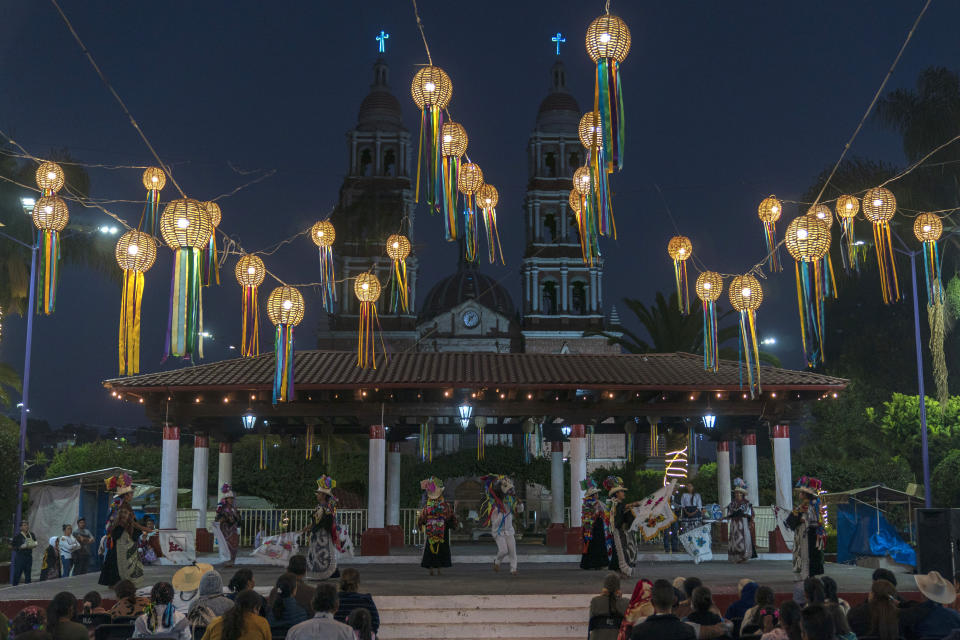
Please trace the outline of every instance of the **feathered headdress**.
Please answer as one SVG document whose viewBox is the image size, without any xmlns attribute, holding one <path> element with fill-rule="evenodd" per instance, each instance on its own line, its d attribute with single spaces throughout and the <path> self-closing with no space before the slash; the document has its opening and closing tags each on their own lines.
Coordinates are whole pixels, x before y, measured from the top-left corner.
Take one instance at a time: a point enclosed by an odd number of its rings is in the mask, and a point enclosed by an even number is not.
<svg viewBox="0 0 960 640">
<path fill-rule="evenodd" d="M 222 499 L 230 498 L 234 498 L 236 497 L 235 493 L 232 488 L 231 484 L 227 483 L 224 483 L 221 488 Z"/>
<path fill-rule="evenodd" d="M 493 474 L 480 477 L 482 488 L 484 492 L 484 499 L 481 505 L 480 518 L 483 526 L 489 526 L 494 508 L 503 513 L 511 513 L 516 505 L 516 498 L 513 484 L 509 477 L 502 475 Z"/>
<path fill-rule="evenodd" d="M 796 485 L 795 488 L 802 492 L 808 493 L 814 497 L 818 496 L 822 489 L 822 483 L 818 478 L 805 476 L 801 476 Z"/>
<path fill-rule="evenodd" d="M 113 493 L 118 496 L 125 493 L 132 492 L 132 477 L 127 473 L 123 473 L 105 479 L 106 490 L 114 492 Z"/>
<path fill-rule="evenodd" d="M 624 482 L 622 478 L 617 476 L 608 476 L 603 482 L 604 489 L 607 491 L 608 495 L 612 497 L 617 491 L 626 491 L 626 487 L 624 486 Z"/>
<path fill-rule="evenodd" d="M 584 494 L 584 498 L 587 498 L 599 493 L 600 489 L 597 485 L 595 481 L 592 477 L 589 476 L 585 479 L 580 481 L 580 487 Z"/>
<path fill-rule="evenodd" d="M 428 499 L 436 499 L 442 497 L 444 486 L 442 481 L 438 478 L 432 475 L 430 478 L 425 479 L 420 482 L 420 488 L 425 492 Z"/>
<path fill-rule="evenodd" d="M 321 475 L 321 477 L 317 479 L 317 486 L 316 493 L 322 493 L 333 497 L 333 490 L 337 485 L 336 481 L 327 475 Z"/>
<path fill-rule="evenodd" d="M 738 477 L 733 480 L 733 484 L 732 491 L 746 494 L 748 493 L 748 489 L 747 485 L 743 479 Z"/>
</svg>

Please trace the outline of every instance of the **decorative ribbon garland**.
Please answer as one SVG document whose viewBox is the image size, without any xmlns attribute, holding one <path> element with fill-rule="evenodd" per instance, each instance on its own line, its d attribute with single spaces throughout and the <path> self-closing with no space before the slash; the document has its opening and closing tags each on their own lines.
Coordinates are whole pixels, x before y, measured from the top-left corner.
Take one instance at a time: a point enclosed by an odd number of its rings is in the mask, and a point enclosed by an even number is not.
<svg viewBox="0 0 960 640">
<path fill-rule="evenodd" d="M 797 294 L 803 348 L 808 368 L 816 368 L 823 363 L 823 344 L 825 320 L 825 303 L 826 291 L 824 285 L 828 281 L 823 271 L 827 259 L 810 261 L 797 261 L 796 266 L 796 274 Z"/>
<path fill-rule="evenodd" d="M 263 470 L 267 469 L 267 452 L 266 441 L 265 436 L 261 435 L 259 445 L 259 469 Z"/>
<path fill-rule="evenodd" d="M 215 285 L 220 286 L 219 259 L 216 243 L 216 230 L 211 235 L 203 261 L 205 263 L 203 269 L 205 273 L 205 281 L 204 286 L 211 286 Z"/>
<path fill-rule="evenodd" d="M 627 462 L 634 463 L 635 454 L 634 456 L 635 444 L 635 432 L 626 432 L 626 439 Z"/>
<path fill-rule="evenodd" d="M 600 58 L 597 62 L 594 111 L 599 111 L 603 138 L 602 147 L 611 151 L 608 160 L 608 173 L 614 169 L 621 170 L 623 165 L 623 154 L 625 137 L 624 124 L 624 113 L 621 81 L 619 71 L 619 62 L 611 58 Z"/>
<path fill-rule="evenodd" d="M 360 301 L 359 306 L 358 356 L 357 365 L 362 368 L 369 366 L 376 370 L 376 350 L 375 345 L 377 333 L 381 332 L 376 306 L 375 302 Z"/>
<path fill-rule="evenodd" d="M 708 301 L 704 300 L 702 303 L 703 310 L 704 356 L 704 370 L 716 373 L 718 370 L 719 359 L 718 352 L 717 325 L 717 317 L 715 301 Z"/>
<path fill-rule="evenodd" d="M 391 309 L 393 313 L 401 312 L 404 313 L 409 313 L 409 283 L 407 273 L 406 265 L 405 260 L 393 260 L 393 268 L 391 294 Z"/>
<path fill-rule="evenodd" d="M 686 263 L 686 259 L 674 259 L 673 261 L 678 297 L 678 304 L 680 312 L 684 315 L 689 315 L 690 306 L 689 303 L 689 290 Z"/>
<path fill-rule="evenodd" d="M 900 295 L 893 248 L 889 223 L 885 221 L 880 223 L 873 223 L 875 246 L 880 274 L 882 292 L 884 303 L 888 304 L 899 301 Z"/>
<path fill-rule="evenodd" d="M 144 272 L 127 269 L 123 273 L 123 282 L 121 312 L 119 332 L 119 375 L 134 375 L 139 373 L 140 351 L 141 306 L 144 284 Z"/>
<path fill-rule="evenodd" d="M 418 445 L 420 462 L 432 462 L 432 455 L 433 451 L 432 444 L 432 427 L 429 420 L 425 420 L 420 424 L 419 431 L 419 440 Z"/>
<path fill-rule="evenodd" d="M 257 292 L 257 286 L 244 286 L 242 296 L 242 330 L 241 357 L 253 357 L 259 355 L 259 314 Z"/>
<path fill-rule="evenodd" d="M 589 150 L 590 158 L 589 165 L 591 172 L 591 184 L 597 205 L 599 233 L 604 236 L 616 239 L 616 229 L 612 209 L 612 203 L 610 199 L 608 173 L 612 172 L 612 168 L 605 158 L 604 147 L 600 144 L 593 144 Z"/>
<path fill-rule="evenodd" d="M 439 209 L 444 197 L 441 191 L 442 178 L 441 173 L 442 160 L 440 140 L 440 134 L 443 123 L 443 117 L 440 107 L 435 105 L 424 108 L 421 113 L 420 139 L 418 150 L 418 157 L 417 178 L 415 192 L 415 202 L 420 203 L 420 181 L 421 167 L 425 157 L 427 179 L 426 188 L 428 208 L 432 214 Z"/>
<path fill-rule="evenodd" d="M 487 420 L 485 416 L 478 416 L 473 419 L 477 430 L 477 460 L 482 462 L 485 458 L 485 428 Z"/>
<path fill-rule="evenodd" d="M 294 325 L 280 323 L 276 325 L 275 347 L 276 361 L 273 389 L 273 404 L 275 405 L 281 402 L 287 402 L 294 396 Z"/>
<path fill-rule="evenodd" d="M 305 433 L 305 460 L 312 460 L 314 448 L 314 427 L 312 424 L 306 426 Z"/>
<path fill-rule="evenodd" d="M 926 241 L 922 243 L 923 245 L 923 252 L 924 268 L 926 287 L 928 298 L 928 306 L 932 306 L 936 304 L 942 304 L 944 301 L 944 296 L 938 247 L 936 241 Z"/>
<path fill-rule="evenodd" d="M 467 262 L 475 262 L 477 259 L 478 248 L 477 233 L 477 225 L 475 207 L 475 196 L 472 194 L 464 194 L 465 209 L 464 210 L 464 230 L 465 258 Z"/>
<path fill-rule="evenodd" d="M 740 337 L 742 344 L 743 355 L 746 365 L 751 400 L 757 393 L 761 393 L 758 345 L 755 326 L 755 310 L 750 309 L 740 311 Z"/>
<path fill-rule="evenodd" d="M 202 297 L 200 275 L 200 250 L 192 247 L 182 247 L 175 250 L 168 322 L 168 327 L 164 358 L 171 356 L 189 358 L 196 354 L 199 358 L 203 357 L 201 332 L 202 328 Z"/>
<path fill-rule="evenodd" d="M 860 257 L 854 229 L 854 219 L 849 217 L 843 217 L 841 220 L 842 235 L 845 240 L 844 246 L 845 250 L 843 256 L 845 260 L 845 266 L 848 271 L 852 269 L 859 275 L 860 267 Z"/>
<path fill-rule="evenodd" d="M 51 315 L 55 310 L 56 300 L 59 276 L 60 244 L 59 231 L 50 229 L 41 229 L 39 239 L 40 244 L 39 251 L 40 262 L 38 274 L 38 301 L 37 314 Z"/>
<path fill-rule="evenodd" d="M 782 271 L 782 265 L 779 254 L 779 248 L 777 244 L 775 226 L 775 221 L 763 221 L 766 249 L 769 256 L 769 268 L 771 272 L 778 272 Z"/>
<path fill-rule="evenodd" d="M 151 189 L 147 191 L 147 198 L 146 217 L 144 227 L 146 232 L 155 237 L 159 236 L 157 227 L 159 222 L 159 190 Z"/>
<path fill-rule="evenodd" d="M 600 258 L 597 227 L 595 199 L 590 194 L 580 194 L 581 204 L 581 213 L 575 213 L 580 239 L 581 249 L 584 263 L 590 266 L 594 266 L 594 261 Z"/>
<path fill-rule="evenodd" d="M 332 246 L 328 245 L 319 247 L 320 277 L 320 286 L 322 305 L 324 310 L 328 313 L 334 313 L 334 303 L 336 302 L 335 273 Z"/>
<path fill-rule="evenodd" d="M 461 159 L 457 156 L 442 156 L 442 199 L 445 225 L 445 237 L 448 242 L 457 240 L 459 236 L 458 199 L 459 195 L 457 184 Z"/>
<path fill-rule="evenodd" d="M 502 252 L 502 248 L 497 227 L 496 212 L 495 207 L 481 207 L 482 216 L 487 239 L 488 253 L 489 262 L 492 264 L 496 262 L 497 253 L 499 253 L 501 264 L 505 264 Z"/>
</svg>

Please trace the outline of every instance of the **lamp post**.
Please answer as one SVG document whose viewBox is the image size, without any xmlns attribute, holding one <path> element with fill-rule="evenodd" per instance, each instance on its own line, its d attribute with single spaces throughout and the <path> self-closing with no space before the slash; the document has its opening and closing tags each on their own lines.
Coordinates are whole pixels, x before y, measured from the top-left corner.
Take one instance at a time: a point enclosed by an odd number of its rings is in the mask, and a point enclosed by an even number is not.
<svg viewBox="0 0 960 640">
<path fill-rule="evenodd" d="M 458 407 L 459 419 L 462 428 L 465 432 L 470 424 L 473 412 L 473 408 L 470 404 L 466 402 Z"/>
</svg>

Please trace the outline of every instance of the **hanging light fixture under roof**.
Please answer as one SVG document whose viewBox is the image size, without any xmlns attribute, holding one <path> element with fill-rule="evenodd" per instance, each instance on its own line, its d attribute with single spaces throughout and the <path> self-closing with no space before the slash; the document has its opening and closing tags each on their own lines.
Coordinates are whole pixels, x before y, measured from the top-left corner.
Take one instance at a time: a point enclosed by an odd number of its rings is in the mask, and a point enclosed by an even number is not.
<svg viewBox="0 0 960 640">
<path fill-rule="evenodd" d="M 713 429 L 716 423 L 717 417 L 711 413 L 706 414 L 702 417 L 704 425 L 707 429 Z"/>
<path fill-rule="evenodd" d="M 242 416 L 242 420 L 245 430 L 251 430 L 254 428 L 257 418 L 252 412 L 253 411 L 249 411 Z"/>
<path fill-rule="evenodd" d="M 568 425 L 565 425 L 561 427 L 561 432 L 564 437 L 569 437 L 572 432 L 572 428 Z"/>
<path fill-rule="evenodd" d="M 458 408 L 461 427 L 465 430 L 469 427 L 473 412 L 473 407 L 469 403 L 465 402 L 458 407 Z"/>
</svg>

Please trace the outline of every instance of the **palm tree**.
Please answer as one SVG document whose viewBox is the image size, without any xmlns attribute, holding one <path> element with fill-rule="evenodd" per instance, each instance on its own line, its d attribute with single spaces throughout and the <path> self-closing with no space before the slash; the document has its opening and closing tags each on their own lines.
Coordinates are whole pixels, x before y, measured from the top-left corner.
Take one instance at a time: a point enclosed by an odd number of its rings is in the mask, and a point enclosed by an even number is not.
<svg viewBox="0 0 960 640">
<path fill-rule="evenodd" d="M 0 407 L 9 407 L 12 403 L 10 392 L 12 390 L 18 393 L 21 391 L 21 381 L 20 377 L 15 370 L 8 365 L 0 363 Z"/>
</svg>

